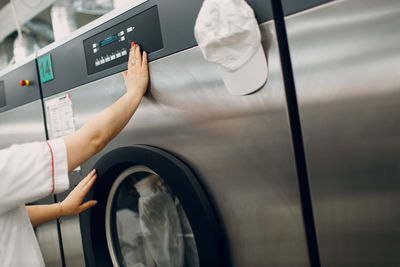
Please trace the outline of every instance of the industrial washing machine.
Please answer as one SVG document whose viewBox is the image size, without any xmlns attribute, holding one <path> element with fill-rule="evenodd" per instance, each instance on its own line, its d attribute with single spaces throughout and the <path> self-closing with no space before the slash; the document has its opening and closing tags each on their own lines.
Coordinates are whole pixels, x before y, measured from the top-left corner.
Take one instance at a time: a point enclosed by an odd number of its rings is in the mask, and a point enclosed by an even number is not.
<svg viewBox="0 0 400 267">
<path fill-rule="evenodd" d="M 121 71 L 126 69 L 127 53 L 133 40 L 149 53 L 150 87 L 140 106 L 126 128 L 101 152 L 93 157 L 70 175 L 71 186 L 75 185 L 94 167 L 98 173 L 98 178 L 87 199 L 97 199 L 98 205 L 78 216 L 62 218 L 60 226 L 66 266 L 164 266 L 163 259 L 181 266 L 309 266 L 309 260 L 300 197 L 281 67 L 271 5 L 266 1 L 248 1 L 255 11 L 262 35 L 262 42 L 269 66 L 268 81 L 259 91 L 247 96 L 232 96 L 226 89 L 216 66 L 205 60 L 194 38 L 194 24 L 202 2 L 197 0 L 149 0 L 132 3 L 123 10 L 116 10 L 83 27 L 62 42 L 52 44 L 38 52 L 39 69 L 42 62 L 47 74 L 42 81 L 42 86 L 49 138 L 53 138 L 80 128 L 86 121 L 118 99 L 125 91 Z M 145 197 L 150 195 L 161 203 L 157 212 L 156 206 L 147 207 Z M 62 201 L 67 192 L 56 196 Z M 161 240 L 170 240 L 160 246 Z M 164 236 L 155 242 L 157 235 Z M 165 224 L 165 218 L 169 218 L 169 224 Z"/>
<path fill-rule="evenodd" d="M 45 141 L 46 136 L 41 94 L 38 79 L 38 73 L 36 67 L 35 57 L 33 55 L 23 62 L 12 66 L 4 70 L 0 74 L 0 149 L 6 148 L 14 144 L 20 144 L 28 142 Z M 59 234 L 56 221 L 52 221 L 34 228 L 37 236 L 46 266 L 62 266 L 62 260 L 60 247 Z M 55 202 L 53 196 L 49 196 L 32 204 L 50 204 Z"/>
<path fill-rule="evenodd" d="M 290 14 L 290 8 L 287 4 L 294 1 L 284 0 L 283 5 L 290 56 L 292 61 L 294 82 L 297 97 L 305 151 L 321 266 L 331 267 L 348 266 L 400 266 L 400 257 L 398 250 L 400 243 L 400 210 L 399 206 L 400 186 L 399 152 L 400 148 L 400 30 L 400 1 L 380 1 L 366 0 L 334 1 L 294 14 Z"/>
</svg>

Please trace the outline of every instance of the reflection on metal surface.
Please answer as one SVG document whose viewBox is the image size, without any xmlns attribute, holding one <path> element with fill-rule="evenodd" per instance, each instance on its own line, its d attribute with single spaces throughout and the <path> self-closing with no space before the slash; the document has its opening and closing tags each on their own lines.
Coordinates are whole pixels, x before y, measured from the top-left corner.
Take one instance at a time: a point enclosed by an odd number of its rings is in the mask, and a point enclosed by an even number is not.
<svg viewBox="0 0 400 267">
<path fill-rule="evenodd" d="M 400 266 L 400 257 L 397 249 L 400 245 L 400 210 L 398 206 L 400 191 L 400 172 L 398 154 L 400 150 L 400 30 L 400 1 L 354 1 L 336 1 L 318 8 L 291 16 L 286 19 L 290 51 L 293 65 L 306 153 L 321 261 L 322 266 Z"/>
<path fill-rule="evenodd" d="M 295 166 L 293 154 L 280 64 L 273 23 L 269 22 L 261 26 L 264 49 L 268 59 L 269 69 L 269 79 L 264 87 L 253 95 L 239 97 L 230 95 L 224 87 L 216 66 L 204 60 L 200 50 L 196 47 L 150 63 L 151 81 L 151 88 L 128 125 L 105 149 L 82 166 L 82 175 L 88 172 L 99 158 L 113 148 L 135 144 L 146 144 L 160 147 L 172 152 L 189 163 L 196 171 L 220 214 L 226 231 L 234 266 L 309 266 L 307 250 L 301 211 Z M 117 74 L 69 91 L 77 130 L 91 117 L 111 104 L 124 93 L 122 74 Z M 63 230 L 63 240 L 71 245 L 64 245 L 66 260 L 70 257 L 78 257 L 68 252 L 74 242 L 82 242 L 74 238 L 72 242 L 67 231 Z"/>
<path fill-rule="evenodd" d="M 60 225 L 63 244 L 65 261 L 66 266 L 76 267 L 85 266 L 85 262 L 82 256 L 82 243 L 80 234 L 79 223 L 79 216 L 69 216 L 67 217 L 63 217 L 60 221 Z"/>
<path fill-rule="evenodd" d="M 45 140 L 44 124 L 41 103 L 39 100 L 34 102 L 30 103 L 8 111 L 0 113 L 0 141 L 0 149 L 8 147 L 13 144 Z"/>
<path fill-rule="evenodd" d="M 59 245 L 59 239 L 56 219 L 47 223 L 39 225 L 40 226 L 35 227 L 35 231 L 43 257 L 46 267 L 62 267 L 61 257 L 61 253 Z"/>
</svg>

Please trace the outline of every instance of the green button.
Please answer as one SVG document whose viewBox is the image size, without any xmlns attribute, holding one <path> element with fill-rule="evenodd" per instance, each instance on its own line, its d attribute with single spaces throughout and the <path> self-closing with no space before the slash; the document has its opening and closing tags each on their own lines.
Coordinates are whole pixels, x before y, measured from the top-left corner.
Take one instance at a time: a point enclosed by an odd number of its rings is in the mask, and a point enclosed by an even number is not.
<svg viewBox="0 0 400 267">
<path fill-rule="evenodd" d="M 40 77 L 41 83 L 46 83 L 44 82 L 50 81 L 54 79 L 51 61 L 51 58 L 49 54 L 48 54 L 38 58 L 38 66 L 40 74 Z"/>
</svg>

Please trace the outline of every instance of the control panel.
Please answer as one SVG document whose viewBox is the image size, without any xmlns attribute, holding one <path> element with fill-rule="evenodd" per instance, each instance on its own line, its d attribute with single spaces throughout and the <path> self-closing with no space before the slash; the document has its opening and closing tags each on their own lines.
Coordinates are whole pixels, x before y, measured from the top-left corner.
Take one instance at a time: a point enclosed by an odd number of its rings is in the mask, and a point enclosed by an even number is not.
<svg viewBox="0 0 400 267">
<path fill-rule="evenodd" d="M 93 74 L 106 69 L 113 67 L 122 63 L 127 62 L 130 48 L 132 42 L 138 43 L 144 51 L 145 51 L 149 54 L 163 48 L 163 43 L 157 6 L 154 6 L 126 20 L 83 41 L 86 61 L 87 71 L 89 75 Z"/>
<path fill-rule="evenodd" d="M 0 113 L 10 110 L 28 103 L 30 103 L 40 99 L 41 97 L 38 79 L 38 74 L 35 60 L 31 57 L 32 59 L 22 64 L 14 65 L 3 71 L 0 77 Z"/>
</svg>

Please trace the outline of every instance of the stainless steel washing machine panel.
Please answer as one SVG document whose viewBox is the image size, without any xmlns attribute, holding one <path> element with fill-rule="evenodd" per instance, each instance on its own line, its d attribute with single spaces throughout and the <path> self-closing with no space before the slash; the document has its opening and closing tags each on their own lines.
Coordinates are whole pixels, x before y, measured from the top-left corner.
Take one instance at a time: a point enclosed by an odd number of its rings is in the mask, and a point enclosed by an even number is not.
<svg viewBox="0 0 400 267">
<path fill-rule="evenodd" d="M 400 211 L 398 206 L 400 191 L 400 174 L 398 153 L 400 149 L 400 49 L 400 1 L 391 1 L 355 0 L 351 1 L 336 1 L 286 18 L 286 24 L 306 153 L 318 242 L 322 266 L 400 266 L 400 257 L 397 250 L 400 244 Z"/>
<path fill-rule="evenodd" d="M 42 141 L 46 139 L 45 129 L 40 90 L 34 56 L 28 57 L 24 62 L 10 66 L 0 72 L 0 149 L 6 148 L 14 144 L 37 141 Z M 21 80 L 29 80 L 29 86 L 21 86 Z"/>
<path fill-rule="evenodd" d="M 0 113 L 0 149 L 2 149 L 10 146 L 13 144 L 19 144 L 27 142 L 40 141 L 46 140 L 43 117 L 43 113 L 42 109 L 41 100 L 37 100 L 35 101 L 16 108 Z"/>
<path fill-rule="evenodd" d="M 204 60 L 200 49 L 196 47 L 150 62 L 151 86 L 136 113 L 124 130 L 101 152 L 83 165 L 80 173 L 74 173 L 71 177 L 72 183 L 77 183 L 94 165 L 101 156 L 117 147 L 141 144 L 157 146 L 172 152 L 189 163 L 199 175 L 220 215 L 227 234 L 233 266 L 309 266 L 306 242 L 302 218 L 299 194 L 280 64 L 273 21 L 261 24 L 262 40 L 269 66 L 269 77 L 265 86 L 259 91 L 251 95 L 239 97 L 230 95 L 225 88 L 216 66 Z M 69 93 L 71 98 L 75 124 L 78 130 L 86 121 L 118 99 L 125 91 L 122 74 L 116 74 L 54 96 Z M 71 222 L 66 230 L 64 221 L 61 225 L 67 266 L 71 266 L 69 260 L 78 260 L 76 240 L 76 236 L 68 231 L 79 232 L 79 220 L 68 218 Z"/>
</svg>

